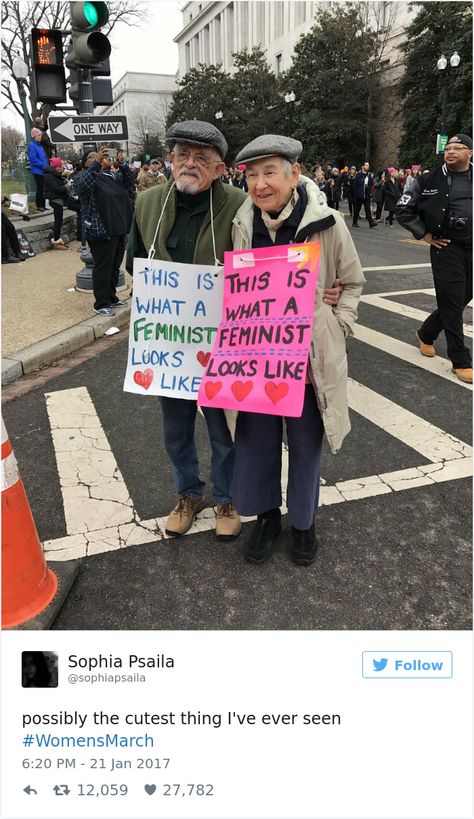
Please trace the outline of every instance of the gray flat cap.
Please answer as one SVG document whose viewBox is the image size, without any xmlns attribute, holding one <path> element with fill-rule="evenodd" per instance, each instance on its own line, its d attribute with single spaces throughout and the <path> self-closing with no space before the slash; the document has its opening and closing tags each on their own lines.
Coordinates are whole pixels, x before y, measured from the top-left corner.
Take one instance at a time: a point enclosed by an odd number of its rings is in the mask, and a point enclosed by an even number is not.
<svg viewBox="0 0 474 819">
<path fill-rule="evenodd" d="M 167 131 L 166 135 L 166 139 L 171 142 L 180 142 L 187 143 L 204 147 L 210 147 L 215 148 L 223 160 L 227 152 L 228 146 L 222 133 L 213 125 L 207 122 L 196 120 L 189 120 L 174 123 Z"/>
<path fill-rule="evenodd" d="M 246 163 L 266 157 L 271 156 L 280 156 L 293 163 L 297 161 L 303 149 L 302 143 L 298 140 L 286 136 L 270 134 L 266 134 L 258 137 L 249 143 L 240 151 L 235 160 L 235 164 Z"/>
</svg>

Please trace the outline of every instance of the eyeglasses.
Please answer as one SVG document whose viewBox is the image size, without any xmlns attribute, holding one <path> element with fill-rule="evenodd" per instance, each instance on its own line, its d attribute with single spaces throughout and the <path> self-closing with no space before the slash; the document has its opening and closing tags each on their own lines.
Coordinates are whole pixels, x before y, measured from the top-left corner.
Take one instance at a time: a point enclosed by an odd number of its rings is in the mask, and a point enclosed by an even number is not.
<svg viewBox="0 0 474 819">
<path fill-rule="evenodd" d="M 185 151 L 177 150 L 174 154 L 176 160 L 180 163 L 184 163 L 188 161 L 190 157 L 192 158 L 195 163 L 206 167 L 213 163 L 214 164 L 219 164 L 221 160 L 213 160 L 208 156 L 203 154 L 197 153 L 193 154 L 189 151 Z"/>
<path fill-rule="evenodd" d="M 449 144 L 447 145 L 446 146 L 445 151 L 452 150 L 456 152 L 462 151 L 463 150 L 469 150 L 468 146 L 463 145 Z"/>
</svg>

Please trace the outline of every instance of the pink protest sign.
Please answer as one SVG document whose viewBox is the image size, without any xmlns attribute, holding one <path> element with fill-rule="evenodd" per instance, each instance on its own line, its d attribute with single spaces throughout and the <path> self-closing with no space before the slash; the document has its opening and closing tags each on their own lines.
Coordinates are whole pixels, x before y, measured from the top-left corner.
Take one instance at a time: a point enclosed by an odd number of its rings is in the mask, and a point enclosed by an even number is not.
<svg viewBox="0 0 474 819">
<path fill-rule="evenodd" d="M 223 314 L 211 355 L 199 389 L 198 404 L 205 406 L 295 417 L 299 417 L 302 411 L 308 358 L 312 332 L 315 290 L 320 261 L 320 243 L 311 243 L 277 246 L 225 253 Z"/>
</svg>

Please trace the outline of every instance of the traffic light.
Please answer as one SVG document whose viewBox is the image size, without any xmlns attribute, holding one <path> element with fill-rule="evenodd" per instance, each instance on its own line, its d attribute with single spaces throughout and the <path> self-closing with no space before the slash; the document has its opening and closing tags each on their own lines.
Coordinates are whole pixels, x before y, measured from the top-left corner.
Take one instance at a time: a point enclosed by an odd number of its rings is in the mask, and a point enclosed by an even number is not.
<svg viewBox="0 0 474 819">
<path fill-rule="evenodd" d="M 62 31 L 58 29 L 47 29 L 33 28 L 30 33 L 30 48 L 33 73 L 33 78 L 37 99 L 42 102 L 54 104 L 66 101 L 66 92 L 65 71 L 63 63 Z"/>
<path fill-rule="evenodd" d="M 70 9 L 72 36 L 71 46 L 67 58 L 66 63 L 71 69 L 76 67 L 90 69 L 93 73 L 110 74 L 110 67 L 108 61 L 111 51 L 111 45 L 109 40 L 99 29 L 107 23 L 109 15 L 108 5 L 103 2 L 70 2 Z"/>
</svg>

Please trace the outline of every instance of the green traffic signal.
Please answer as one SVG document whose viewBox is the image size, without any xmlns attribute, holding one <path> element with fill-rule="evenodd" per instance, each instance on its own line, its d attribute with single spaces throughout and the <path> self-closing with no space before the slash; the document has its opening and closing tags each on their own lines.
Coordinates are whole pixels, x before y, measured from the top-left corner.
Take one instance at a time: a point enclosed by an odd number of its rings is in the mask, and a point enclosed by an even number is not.
<svg viewBox="0 0 474 819">
<path fill-rule="evenodd" d="M 96 8 L 96 4 L 92 2 L 84 2 L 84 15 L 89 25 L 94 27 L 98 24 L 99 16 Z"/>
<path fill-rule="evenodd" d="M 107 23 L 109 16 L 109 12 L 108 5 L 104 2 L 70 2 L 71 21 L 73 28 L 82 31 L 93 31 L 99 29 Z"/>
<path fill-rule="evenodd" d="M 70 48 L 66 61 L 67 66 L 74 69 L 75 67 L 88 68 L 97 71 L 101 70 L 106 74 L 110 72 L 107 62 L 111 52 L 111 45 L 109 39 L 99 29 L 107 23 L 109 16 L 108 4 L 104 2 L 70 2 L 70 10 L 72 35 Z"/>
</svg>

